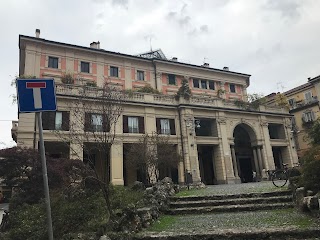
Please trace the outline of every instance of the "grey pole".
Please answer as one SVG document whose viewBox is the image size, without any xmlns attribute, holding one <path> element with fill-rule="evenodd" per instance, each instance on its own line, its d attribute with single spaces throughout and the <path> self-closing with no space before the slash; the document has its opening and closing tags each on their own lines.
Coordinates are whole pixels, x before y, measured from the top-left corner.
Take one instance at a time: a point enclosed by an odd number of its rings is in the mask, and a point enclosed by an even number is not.
<svg viewBox="0 0 320 240">
<path fill-rule="evenodd" d="M 39 133 L 40 147 L 40 152 L 42 164 L 42 170 L 44 186 L 45 198 L 46 208 L 48 231 L 49 240 L 53 240 L 53 232 L 52 223 L 51 212 L 50 199 L 48 182 L 47 169 L 46 163 L 45 150 L 43 136 L 42 118 L 42 114 L 41 112 L 37 112 L 36 114 L 38 122 Z"/>
</svg>

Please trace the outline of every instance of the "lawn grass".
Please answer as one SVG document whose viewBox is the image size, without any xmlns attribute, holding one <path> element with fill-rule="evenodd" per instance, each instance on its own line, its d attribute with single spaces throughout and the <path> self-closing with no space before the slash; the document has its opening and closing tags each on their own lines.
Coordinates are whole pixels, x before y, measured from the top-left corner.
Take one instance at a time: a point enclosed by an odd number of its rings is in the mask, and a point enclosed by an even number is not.
<svg viewBox="0 0 320 240">
<path fill-rule="evenodd" d="M 176 222 L 176 218 L 175 216 L 167 215 L 162 215 L 148 230 L 149 231 L 159 232 L 164 231 L 169 228 Z"/>
</svg>

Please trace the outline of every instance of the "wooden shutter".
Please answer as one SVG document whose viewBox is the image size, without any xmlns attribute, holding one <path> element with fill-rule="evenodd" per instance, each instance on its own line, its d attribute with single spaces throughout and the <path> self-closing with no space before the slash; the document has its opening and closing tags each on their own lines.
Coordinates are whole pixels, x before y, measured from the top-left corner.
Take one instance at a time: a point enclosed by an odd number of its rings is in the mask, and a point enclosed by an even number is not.
<svg viewBox="0 0 320 240">
<path fill-rule="evenodd" d="M 69 118 L 70 113 L 65 111 L 66 112 L 62 112 L 62 130 L 67 131 L 69 131 L 69 124 L 70 126 L 69 120 L 70 116 Z"/>
<path fill-rule="evenodd" d="M 139 133 L 144 133 L 145 132 L 144 127 L 144 117 L 138 117 L 139 131 Z"/>
<path fill-rule="evenodd" d="M 43 130 L 49 130 L 50 128 L 49 129 L 49 124 L 50 112 L 42 112 L 42 120 Z"/>
<path fill-rule="evenodd" d="M 91 117 L 91 113 L 85 113 L 85 118 L 84 127 L 85 131 L 92 131 Z"/>
<path fill-rule="evenodd" d="M 158 118 L 156 118 L 156 130 L 158 134 L 161 134 L 161 130 L 160 119 Z"/>
<path fill-rule="evenodd" d="M 109 118 L 105 115 L 103 115 L 103 124 L 102 122 L 103 126 L 103 131 L 106 132 L 110 132 L 110 127 L 111 129 Z"/>
<path fill-rule="evenodd" d="M 128 116 L 123 116 L 123 133 L 128 133 L 129 132 L 128 125 Z"/>
<path fill-rule="evenodd" d="M 175 123 L 174 119 L 169 119 L 170 129 L 170 134 L 172 135 L 176 135 Z"/>
</svg>

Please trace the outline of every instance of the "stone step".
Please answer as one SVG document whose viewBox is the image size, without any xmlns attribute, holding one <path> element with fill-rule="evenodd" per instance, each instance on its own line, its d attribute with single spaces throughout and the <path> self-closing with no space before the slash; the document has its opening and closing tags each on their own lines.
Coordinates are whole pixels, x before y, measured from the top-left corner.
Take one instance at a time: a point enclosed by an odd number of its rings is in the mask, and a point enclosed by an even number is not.
<svg viewBox="0 0 320 240">
<path fill-rule="evenodd" d="M 272 229 L 261 229 L 241 230 L 233 229 L 209 231 L 205 231 L 205 230 L 200 233 L 188 233 L 170 232 L 152 233 L 148 232 L 134 236 L 131 240 L 192 240 L 212 240 L 216 239 L 223 240 L 244 240 L 242 239 L 251 240 L 285 240 L 312 239 L 317 239 L 320 235 L 320 229 L 318 228 L 297 229 L 293 228 L 274 228 Z"/>
<path fill-rule="evenodd" d="M 233 199 L 215 200 L 207 200 L 185 201 L 174 201 L 169 204 L 170 208 L 178 208 L 197 207 L 218 206 L 226 205 L 230 205 L 251 204 L 262 204 L 275 203 L 279 203 L 292 202 L 293 199 L 291 195 L 289 196 L 290 195 L 286 196 L 282 196 L 268 197 L 260 198 L 262 197 L 252 198 L 237 198 Z"/>
<path fill-rule="evenodd" d="M 171 197 L 170 200 L 171 202 L 178 201 L 190 201 L 209 200 L 219 200 L 228 199 L 247 198 L 254 198 L 282 196 L 291 196 L 293 192 L 289 191 L 277 191 L 273 192 L 254 193 L 236 194 L 217 195 L 199 196 L 183 196 L 179 197 L 175 196 Z"/>
<path fill-rule="evenodd" d="M 198 207 L 176 208 L 171 208 L 166 211 L 167 214 L 175 215 L 188 214 L 211 213 L 230 212 L 250 211 L 265 210 L 276 209 L 293 208 L 293 205 L 294 206 L 292 202 L 287 202 L 289 203 L 281 203 L 259 204 L 248 204 L 230 205 L 214 206 L 202 207 Z"/>
</svg>

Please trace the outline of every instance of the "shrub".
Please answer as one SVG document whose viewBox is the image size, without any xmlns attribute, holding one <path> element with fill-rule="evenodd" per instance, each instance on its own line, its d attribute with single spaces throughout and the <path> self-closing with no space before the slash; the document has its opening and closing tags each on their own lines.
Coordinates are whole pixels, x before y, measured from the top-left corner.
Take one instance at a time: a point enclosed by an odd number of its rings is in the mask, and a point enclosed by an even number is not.
<svg viewBox="0 0 320 240">
<path fill-rule="evenodd" d="M 302 182 L 305 188 L 312 191 L 316 192 L 320 191 L 320 146 L 314 146 L 302 159 L 303 166 L 302 169 Z"/>
<path fill-rule="evenodd" d="M 143 87 L 137 90 L 137 92 L 145 93 L 160 94 L 160 93 L 157 89 L 151 88 L 153 87 L 149 84 L 148 84 Z"/>
<path fill-rule="evenodd" d="M 72 74 L 71 73 L 67 73 L 65 74 L 64 74 L 61 78 L 62 83 L 67 84 L 74 84 L 74 78 Z"/>
<path fill-rule="evenodd" d="M 121 186 L 110 186 L 111 202 L 112 209 L 124 209 L 130 205 L 140 206 L 142 198 L 143 198 L 143 191 L 135 191 L 127 187 Z"/>
</svg>

